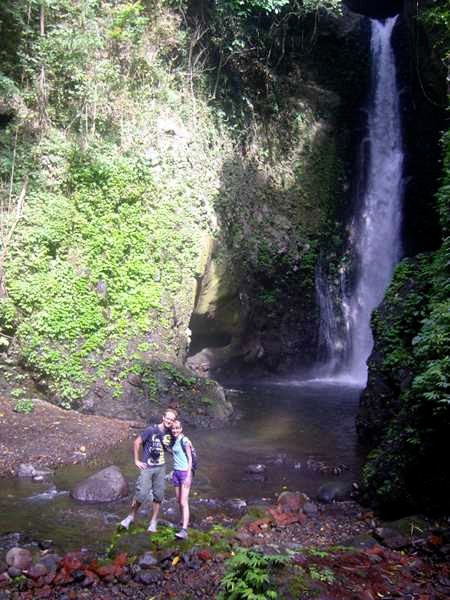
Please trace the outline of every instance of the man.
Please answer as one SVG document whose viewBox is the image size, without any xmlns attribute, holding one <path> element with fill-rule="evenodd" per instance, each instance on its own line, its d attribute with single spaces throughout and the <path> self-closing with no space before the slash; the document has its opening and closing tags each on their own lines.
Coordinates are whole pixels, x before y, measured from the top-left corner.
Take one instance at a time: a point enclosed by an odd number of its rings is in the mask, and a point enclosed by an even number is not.
<svg viewBox="0 0 450 600">
<path fill-rule="evenodd" d="M 164 499 L 165 477 L 166 473 L 165 464 L 164 449 L 170 447 L 171 435 L 171 427 L 178 414 L 173 408 L 165 411 L 161 423 L 152 425 L 146 428 L 134 441 L 134 461 L 140 473 L 136 483 L 136 491 L 131 508 L 131 513 L 119 524 L 127 530 L 135 520 L 140 506 L 147 501 L 152 504 L 149 527 L 148 532 L 157 532 L 157 521 L 162 500 Z M 140 457 L 141 446 L 143 450 L 142 461 Z"/>
</svg>

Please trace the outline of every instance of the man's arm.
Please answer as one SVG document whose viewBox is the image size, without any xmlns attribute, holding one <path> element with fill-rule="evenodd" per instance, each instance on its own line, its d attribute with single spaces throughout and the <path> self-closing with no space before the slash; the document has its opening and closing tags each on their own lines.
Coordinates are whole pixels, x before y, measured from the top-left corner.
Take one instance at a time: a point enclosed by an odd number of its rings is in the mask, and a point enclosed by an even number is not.
<svg viewBox="0 0 450 600">
<path fill-rule="evenodd" d="M 145 469 L 147 466 L 145 463 L 140 460 L 140 450 L 143 444 L 143 441 L 141 435 L 138 435 L 135 440 L 134 443 L 133 447 L 134 451 L 134 461 L 136 466 L 141 470 Z"/>
</svg>

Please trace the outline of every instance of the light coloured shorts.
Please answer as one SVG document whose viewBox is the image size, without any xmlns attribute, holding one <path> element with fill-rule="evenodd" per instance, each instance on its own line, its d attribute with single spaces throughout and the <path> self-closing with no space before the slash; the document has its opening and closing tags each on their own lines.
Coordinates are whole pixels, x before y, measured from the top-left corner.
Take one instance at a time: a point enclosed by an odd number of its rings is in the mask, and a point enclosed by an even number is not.
<svg viewBox="0 0 450 600">
<path fill-rule="evenodd" d="M 140 503 L 153 502 L 161 503 L 164 499 L 165 481 L 166 470 L 165 465 L 160 465 L 162 466 L 149 467 L 141 471 L 136 483 L 135 499 Z"/>
</svg>

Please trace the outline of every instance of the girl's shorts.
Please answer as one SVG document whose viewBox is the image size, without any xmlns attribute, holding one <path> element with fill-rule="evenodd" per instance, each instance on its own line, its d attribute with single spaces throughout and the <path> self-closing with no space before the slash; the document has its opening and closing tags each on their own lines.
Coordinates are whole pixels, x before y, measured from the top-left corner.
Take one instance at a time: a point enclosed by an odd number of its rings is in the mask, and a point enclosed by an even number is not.
<svg viewBox="0 0 450 600">
<path fill-rule="evenodd" d="M 188 471 L 186 470 L 174 470 L 172 474 L 172 482 L 175 487 L 181 486 L 185 481 L 186 480 L 188 475 Z"/>
</svg>

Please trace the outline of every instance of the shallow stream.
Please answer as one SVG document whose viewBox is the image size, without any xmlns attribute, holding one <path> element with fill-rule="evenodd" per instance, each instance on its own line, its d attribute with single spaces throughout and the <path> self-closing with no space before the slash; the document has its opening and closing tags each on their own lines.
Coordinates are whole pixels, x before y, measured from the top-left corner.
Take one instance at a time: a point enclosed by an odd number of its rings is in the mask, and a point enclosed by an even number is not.
<svg viewBox="0 0 450 600">
<path fill-rule="evenodd" d="M 283 489 L 299 490 L 314 498 L 320 486 L 327 481 L 354 481 L 358 479 L 362 456 L 357 444 L 354 422 L 361 388 L 327 381 L 285 381 L 245 386 L 233 390 L 231 395 L 240 418 L 222 429 L 209 431 L 186 428 L 184 433 L 190 436 L 199 454 L 199 470 L 195 477 L 192 493 L 192 514 L 194 520 L 224 508 L 223 502 L 232 498 L 255 500 L 272 497 Z M 10 478 L 0 480 L 0 537 L 5 533 L 19 532 L 35 540 L 51 539 L 62 551 L 86 546 L 102 550 L 114 531 L 116 523 L 127 514 L 130 499 L 108 504 L 82 504 L 71 499 L 68 492 L 76 482 L 111 464 L 119 466 L 129 482 L 132 491 L 137 471 L 132 461 L 132 439 L 107 454 L 86 464 L 63 467 L 56 472 L 52 483 L 38 483 Z M 176 522 L 171 484 L 167 485 L 169 501 L 163 504 L 162 517 Z M 264 477 L 247 473 L 247 466 L 261 463 L 267 466 Z M 346 466 L 341 474 L 333 475 L 333 467 Z"/>
</svg>

